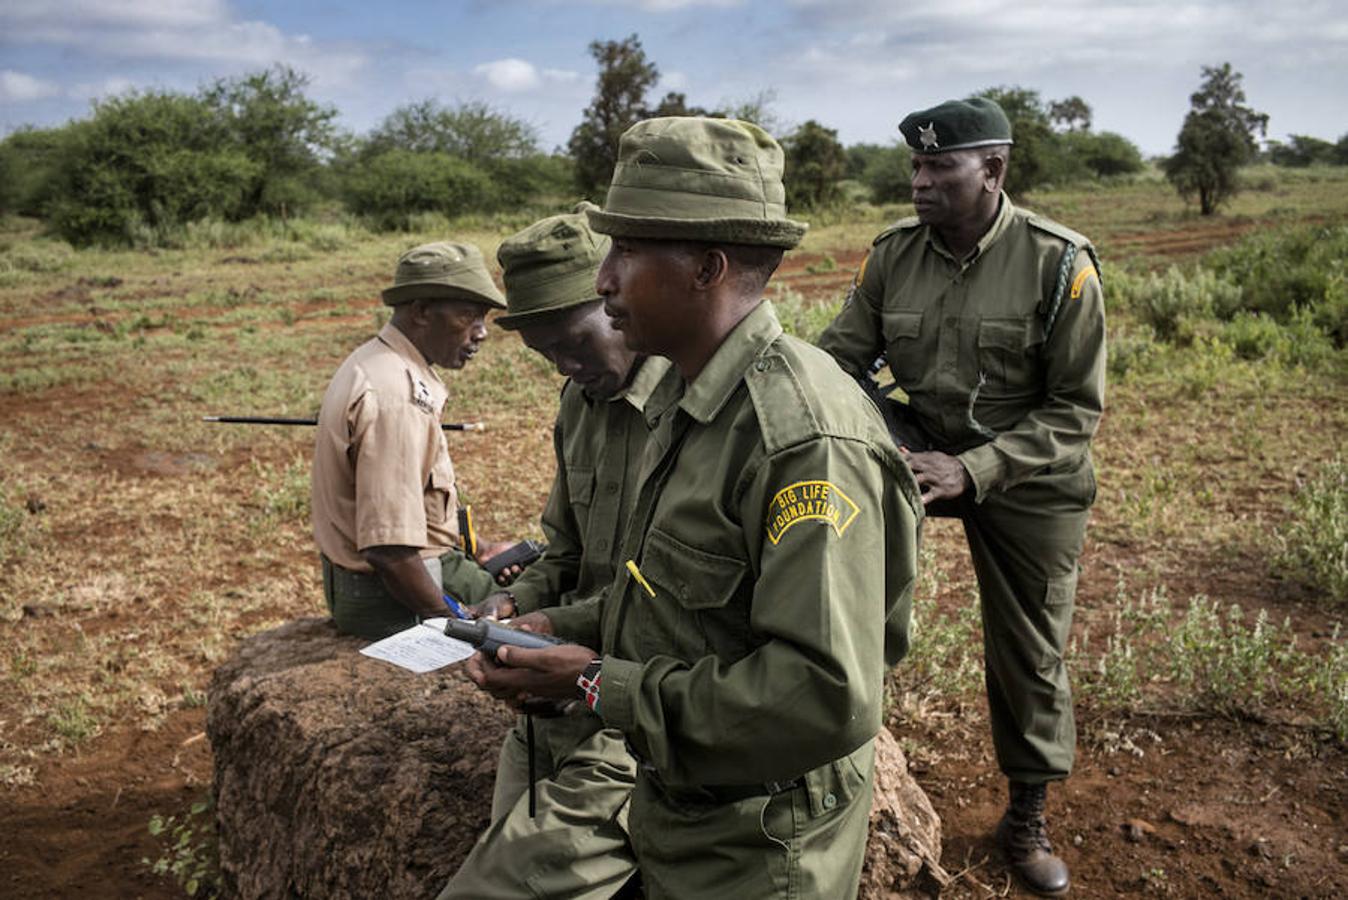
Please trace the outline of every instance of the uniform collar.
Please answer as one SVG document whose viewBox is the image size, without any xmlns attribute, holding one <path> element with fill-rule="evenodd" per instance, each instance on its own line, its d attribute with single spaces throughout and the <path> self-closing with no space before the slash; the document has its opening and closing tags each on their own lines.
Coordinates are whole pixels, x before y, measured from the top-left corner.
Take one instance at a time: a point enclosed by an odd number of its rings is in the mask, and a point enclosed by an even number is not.
<svg viewBox="0 0 1348 900">
<path fill-rule="evenodd" d="M 729 333 L 702 370 L 686 388 L 679 404 L 693 419 L 704 424 L 712 422 L 741 381 L 752 360 L 784 331 L 769 300 L 763 300 Z"/>
<path fill-rule="evenodd" d="M 642 361 L 628 386 L 615 397 L 614 401 L 621 399 L 629 403 L 639 412 L 643 410 L 655 389 L 671 365 L 669 361 L 663 357 L 649 356 Z"/>
<path fill-rule="evenodd" d="M 448 395 L 443 381 L 421 352 L 401 330 L 390 321 L 382 327 L 377 336 L 378 339 L 406 361 L 409 365 L 409 373 L 415 378 L 420 378 L 437 394 L 438 403 L 442 404 Z"/>
<path fill-rule="evenodd" d="M 1013 217 L 1014 207 L 1007 193 L 1003 190 L 1000 194 L 998 212 L 991 225 L 976 244 L 974 250 L 966 260 L 956 260 L 940 238 L 934 228 L 927 226 L 927 242 L 936 252 L 962 266 L 970 265 L 983 255 L 991 246 L 1005 234 Z"/>
</svg>

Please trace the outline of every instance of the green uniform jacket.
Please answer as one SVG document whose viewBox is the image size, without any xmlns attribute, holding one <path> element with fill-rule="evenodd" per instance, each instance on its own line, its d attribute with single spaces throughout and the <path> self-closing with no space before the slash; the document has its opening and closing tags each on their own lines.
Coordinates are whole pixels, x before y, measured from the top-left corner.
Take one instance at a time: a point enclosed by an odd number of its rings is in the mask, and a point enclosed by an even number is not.
<svg viewBox="0 0 1348 900">
<path fill-rule="evenodd" d="M 670 364 L 662 358 L 648 358 L 643 362 L 622 396 L 607 400 L 592 398 L 570 380 L 564 385 L 553 436 L 557 468 L 552 489 L 541 520 L 548 547 L 544 557 L 526 569 L 510 587 L 519 614 L 587 598 L 611 584 L 622 561 L 618 559 L 628 514 L 634 502 L 642 452 L 649 430 L 641 409 Z"/>
<path fill-rule="evenodd" d="M 1102 291 L 1093 253 L 1085 237 L 1027 211 L 1015 208 L 1003 193 L 999 215 L 970 258 L 961 264 L 950 254 L 934 231 L 914 218 L 903 220 L 878 236 L 844 308 L 818 341 L 853 376 L 862 376 L 882 351 L 897 383 L 908 395 L 912 410 L 940 450 L 957 454 L 974 481 L 978 502 L 990 491 L 1011 487 L 1050 467 L 1083 461 L 1103 408 L 1106 342 Z"/>
<path fill-rule="evenodd" d="M 920 505 L 912 475 L 892 444 L 881 418 L 853 381 L 819 350 L 784 334 L 769 303 L 764 302 L 739 323 L 691 385 L 671 368 L 646 406 L 653 429 L 643 461 L 639 494 L 623 552 L 643 577 L 624 569 L 598 604 L 581 604 L 548 612 L 557 633 L 604 652 L 599 710 L 605 723 L 623 731 L 637 756 L 655 767 L 665 785 L 739 785 L 791 779 L 849 753 L 871 739 L 881 726 L 883 676 L 907 649 Z"/>
</svg>

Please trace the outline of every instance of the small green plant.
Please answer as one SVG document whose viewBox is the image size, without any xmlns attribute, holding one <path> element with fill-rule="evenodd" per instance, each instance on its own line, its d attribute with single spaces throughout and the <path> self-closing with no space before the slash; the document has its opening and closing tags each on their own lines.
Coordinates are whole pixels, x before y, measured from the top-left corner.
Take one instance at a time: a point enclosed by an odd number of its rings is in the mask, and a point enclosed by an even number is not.
<svg viewBox="0 0 1348 900">
<path fill-rule="evenodd" d="M 165 816 L 157 814 L 152 816 L 148 825 L 149 834 L 161 839 L 162 853 L 154 862 L 143 856 L 142 861 L 155 875 L 172 877 L 183 889 L 189 897 L 213 898 L 220 894 L 217 835 L 215 831 L 213 801 L 209 798 L 193 803 L 186 814 Z"/>
<path fill-rule="evenodd" d="M 832 255 L 826 255 L 817 262 L 806 266 L 806 271 L 810 274 L 815 275 L 829 273 L 837 270 L 837 261 Z"/>
<path fill-rule="evenodd" d="M 1317 471 L 1293 497 L 1292 519 L 1278 534 L 1280 549 L 1275 565 L 1284 572 L 1322 589 L 1330 601 L 1337 603 L 1348 601 L 1348 466 L 1340 456 Z"/>
<path fill-rule="evenodd" d="M 17 502 L 12 502 L 5 487 L 0 484 L 0 564 L 20 557 L 27 551 L 29 532 L 29 516 L 25 507 Z"/>
<path fill-rule="evenodd" d="M 97 735 L 101 730 L 100 722 L 89 712 L 87 698 L 81 696 L 59 704 L 55 710 L 48 715 L 48 722 L 55 732 L 70 746 L 80 744 Z"/>
<path fill-rule="evenodd" d="M 310 476 L 308 461 L 302 457 L 297 457 L 283 468 L 278 468 L 262 463 L 253 463 L 258 483 L 254 496 L 268 519 L 283 520 L 296 520 L 308 518 L 310 503 Z"/>
</svg>

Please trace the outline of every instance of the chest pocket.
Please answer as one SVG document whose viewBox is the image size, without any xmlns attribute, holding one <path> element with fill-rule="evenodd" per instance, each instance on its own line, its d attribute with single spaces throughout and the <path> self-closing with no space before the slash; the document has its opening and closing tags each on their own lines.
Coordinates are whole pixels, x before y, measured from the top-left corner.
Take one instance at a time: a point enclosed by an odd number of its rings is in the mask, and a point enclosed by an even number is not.
<svg viewBox="0 0 1348 900">
<path fill-rule="evenodd" d="M 1039 365 L 1039 351 L 1045 339 L 1041 320 L 1036 316 L 1009 318 L 985 318 L 980 321 L 978 332 L 978 356 L 980 371 L 986 376 L 988 389 L 1003 394 L 1037 390 L 1038 381 L 1036 377 Z"/>
<path fill-rule="evenodd" d="M 885 342 L 886 354 L 891 370 L 898 384 L 905 389 L 912 388 L 920 378 L 925 363 L 917 351 L 924 312 L 905 310 L 884 310 L 882 314 L 882 330 Z"/>
<path fill-rule="evenodd" d="M 643 649 L 651 655 L 669 654 L 690 663 L 712 652 L 725 662 L 734 662 L 752 650 L 748 602 L 735 602 L 748 569 L 747 563 L 740 559 L 712 553 L 692 547 L 659 530 L 652 529 L 644 545 L 640 569 L 656 593 L 653 599 L 638 587 L 638 602 L 651 613 L 645 619 L 655 627 L 644 629 L 643 641 L 650 641 Z"/>
</svg>

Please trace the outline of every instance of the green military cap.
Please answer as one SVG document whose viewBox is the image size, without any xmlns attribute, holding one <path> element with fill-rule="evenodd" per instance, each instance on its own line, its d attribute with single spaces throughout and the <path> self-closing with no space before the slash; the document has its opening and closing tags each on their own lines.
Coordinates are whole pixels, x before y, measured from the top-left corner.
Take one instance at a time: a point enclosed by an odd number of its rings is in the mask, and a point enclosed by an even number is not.
<svg viewBox="0 0 1348 900">
<path fill-rule="evenodd" d="M 787 218 L 783 180 L 784 154 L 779 144 L 759 126 L 738 120 L 692 117 L 661 117 L 637 122 L 620 137 L 618 160 L 603 209 L 588 213 L 593 230 L 620 238 L 683 240 L 773 246 L 788 249 L 800 243 L 808 225 Z"/>
<path fill-rule="evenodd" d="M 502 267 L 509 313 L 496 319 L 497 324 L 506 329 L 515 329 L 542 315 L 597 300 L 596 279 L 598 269 L 611 245 L 610 239 L 591 230 L 586 220 L 586 212 L 599 209 L 593 204 L 584 201 L 571 213 L 545 218 L 502 242 L 496 256 Z"/>
<path fill-rule="evenodd" d="M 467 243 L 437 242 L 418 246 L 404 253 L 398 260 L 393 286 L 382 291 L 383 303 L 394 306 L 417 299 L 456 299 L 479 303 L 498 309 L 507 309 L 505 299 L 496 287 L 487 271 L 482 253 L 476 246 Z"/>
<path fill-rule="evenodd" d="M 1002 108 L 994 101 L 986 98 L 976 97 L 964 101 L 950 100 L 931 108 L 909 114 L 900 123 L 899 128 L 910 148 L 917 152 L 931 154 L 985 146 L 1013 144 L 1010 123 Z"/>
</svg>

